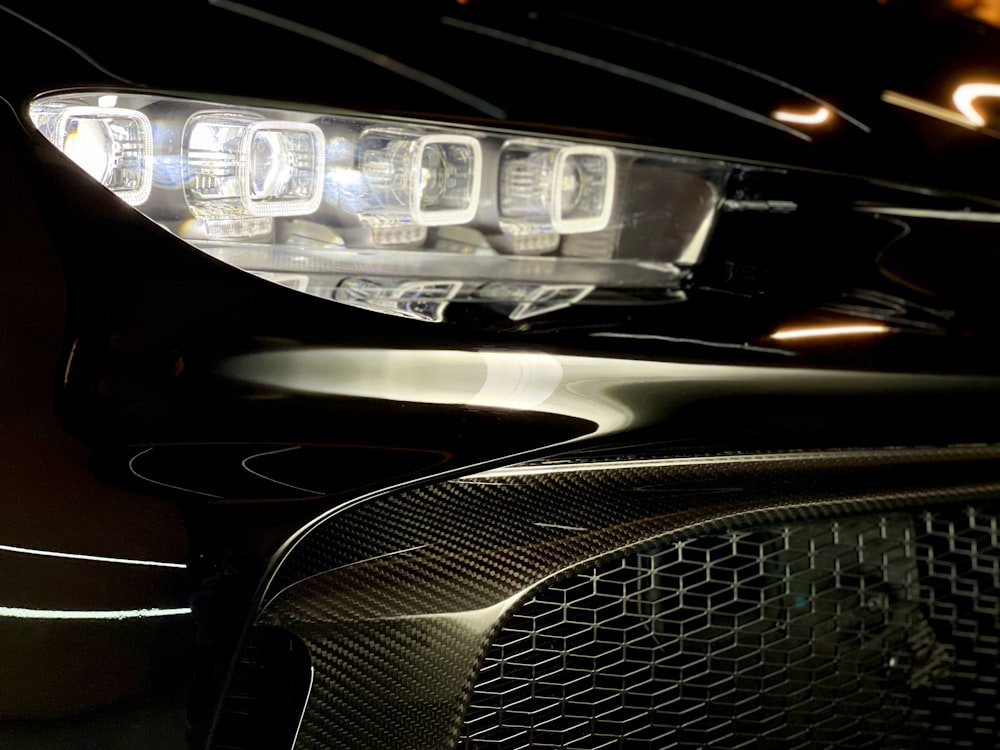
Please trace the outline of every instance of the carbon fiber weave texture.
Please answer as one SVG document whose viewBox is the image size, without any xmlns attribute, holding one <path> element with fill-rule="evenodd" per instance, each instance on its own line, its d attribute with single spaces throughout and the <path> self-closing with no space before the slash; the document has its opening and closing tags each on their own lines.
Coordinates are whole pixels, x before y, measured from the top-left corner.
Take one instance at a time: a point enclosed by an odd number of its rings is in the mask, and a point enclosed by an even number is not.
<svg viewBox="0 0 1000 750">
<path fill-rule="evenodd" d="M 983 500 L 999 495 L 994 448 L 912 451 L 876 451 L 824 456 L 790 456 L 753 460 L 742 457 L 657 463 L 618 469 L 581 467 L 554 472 L 471 477 L 375 498 L 318 525 L 287 555 L 257 623 L 284 627 L 304 640 L 312 655 L 316 678 L 298 739 L 298 748 L 454 748 L 458 740 L 479 664 L 506 618 L 536 590 L 580 569 L 623 556 L 655 539 L 662 543 L 737 525 L 813 520 L 833 514 Z"/>
</svg>

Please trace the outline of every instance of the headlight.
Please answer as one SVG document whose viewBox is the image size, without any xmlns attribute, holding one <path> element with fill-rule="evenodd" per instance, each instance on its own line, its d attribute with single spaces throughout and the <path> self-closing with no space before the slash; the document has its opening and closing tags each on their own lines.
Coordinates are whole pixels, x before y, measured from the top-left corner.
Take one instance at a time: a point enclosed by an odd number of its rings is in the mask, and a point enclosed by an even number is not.
<svg viewBox="0 0 1000 750">
<path fill-rule="evenodd" d="M 30 117 L 45 137 L 103 185 L 157 223 L 213 257 L 278 284 L 327 299 L 410 318 L 440 322 L 452 301 L 492 305 L 517 321 L 611 293 L 621 298 L 677 295 L 683 268 L 696 262 L 707 239 L 729 169 L 722 163 L 593 142 L 397 119 L 233 105 L 141 94 L 74 93 L 42 96 L 30 105 Z"/>
</svg>

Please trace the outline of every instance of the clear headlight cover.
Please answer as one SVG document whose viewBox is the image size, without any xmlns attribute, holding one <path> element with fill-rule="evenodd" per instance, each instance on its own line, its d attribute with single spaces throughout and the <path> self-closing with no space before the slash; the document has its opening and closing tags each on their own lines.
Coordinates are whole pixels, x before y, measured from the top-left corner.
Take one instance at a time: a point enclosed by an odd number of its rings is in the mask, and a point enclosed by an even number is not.
<svg viewBox="0 0 1000 750">
<path fill-rule="evenodd" d="M 516 321 L 614 294 L 616 299 L 675 293 L 684 268 L 698 261 L 715 217 L 728 169 L 725 164 L 613 145 L 411 120 L 235 105 L 144 94 L 86 92 L 41 96 L 29 105 L 30 118 L 45 137 L 96 180 L 157 223 L 213 257 L 272 282 L 319 297 L 395 315 L 430 321 L 444 321 L 450 303 L 488 304 Z"/>
</svg>

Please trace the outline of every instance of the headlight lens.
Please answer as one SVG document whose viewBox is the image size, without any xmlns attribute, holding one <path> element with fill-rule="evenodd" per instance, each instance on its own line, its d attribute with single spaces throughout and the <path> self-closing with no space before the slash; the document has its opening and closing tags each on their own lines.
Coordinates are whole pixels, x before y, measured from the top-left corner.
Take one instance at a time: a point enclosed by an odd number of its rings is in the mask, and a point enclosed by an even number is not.
<svg viewBox="0 0 1000 750">
<path fill-rule="evenodd" d="M 676 293 L 683 266 L 697 261 L 717 210 L 728 167 L 724 164 L 623 147 L 406 120 L 242 106 L 143 94 L 74 93 L 42 96 L 30 104 L 29 116 L 44 136 L 104 186 L 157 223 L 209 255 L 278 284 L 335 301 L 420 320 L 441 321 L 450 302 L 488 303 L 517 321 L 565 307 L 612 289 L 619 297 Z"/>
<path fill-rule="evenodd" d="M 181 166 L 185 201 L 192 215 L 204 221 L 209 232 L 218 227 L 213 220 L 252 217 L 272 217 L 306 215 L 316 211 L 322 198 L 325 145 L 322 132 L 317 126 L 306 123 L 265 120 L 242 114 L 209 112 L 192 115 L 184 129 Z M 267 233 L 273 228 L 270 221 L 263 221 L 249 235 Z"/>
<path fill-rule="evenodd" d="M 70 103 L 54 103 L 36 102 L 31 109 L 32 118 L 38 124 L 43 123 L 46 137 L 89 174 L 108 188 L 130 205 L 140 205 L 148 199 L 152 185 L 153 140 L 151 122 L 139 111 L 108 106 L 74 105 Z"/>
</svg>

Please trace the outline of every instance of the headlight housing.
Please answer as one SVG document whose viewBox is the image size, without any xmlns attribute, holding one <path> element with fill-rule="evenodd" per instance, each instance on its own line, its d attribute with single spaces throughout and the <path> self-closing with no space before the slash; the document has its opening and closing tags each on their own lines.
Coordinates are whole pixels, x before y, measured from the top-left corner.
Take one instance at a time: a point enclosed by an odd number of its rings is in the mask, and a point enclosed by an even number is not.
<svg viewBox="0 0 1000 750">
<path fill-rule="evenodd" d="M 516 321 L 613 293 L 621 298 L 677 295 L 683 267 L 697 262 L 711 229 L 729 169 L 724 163 L 580 140 L 372 116 L 219 103 L 149 94 L 77 92 L 45 95 L 30 103 L 29 116 L 44 136 L 109 190 L 157 223 L 214 258 L 286 287 L 343 303 L 425 321 L 442 321 L 450 302 L 479 303 L 497 308 Z"/>
</svg>

